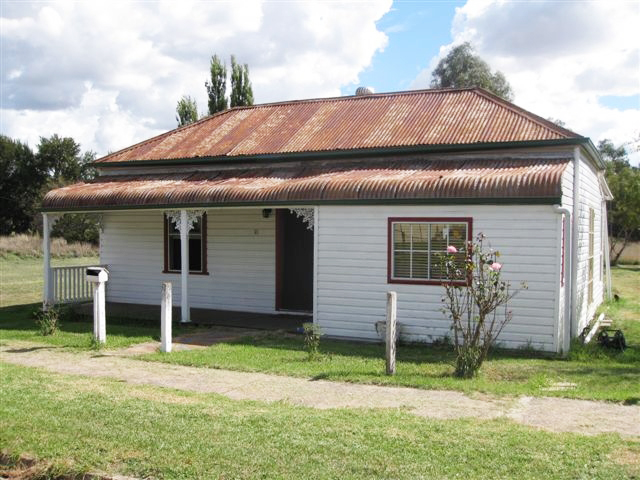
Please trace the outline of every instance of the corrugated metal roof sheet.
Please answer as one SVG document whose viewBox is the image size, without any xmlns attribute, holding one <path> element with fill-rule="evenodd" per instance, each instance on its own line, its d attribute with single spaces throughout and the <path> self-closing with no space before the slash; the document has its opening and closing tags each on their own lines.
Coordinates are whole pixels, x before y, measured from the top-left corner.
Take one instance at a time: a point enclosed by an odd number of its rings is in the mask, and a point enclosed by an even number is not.
<svg viewBox="0 0 640 480">
<path fill-rule="evenodd" d="M 82 209 L 104 210 L 126 207 L 132 208 L 182 206 L 268 205 L 272 204 L 365 201 L 397 201 L 469 199 L 548 199 L 552 202 L 561 196 L 561 177 L 570 159 L 501 159 L 475 160 L 402 160 L 369 162 L 366 166 L 355 162 L 310 162 L 301 166 L 286 166 L 260 167 L 203 172 L 165 174 L 102 176 L 90 183 L 80 183 L 51 191 L 44 197 L 43 208 L 48 211 Z"/>
<path fill-rule="evenodd" d="M 97 163 L 110 164 L 120 162 L 180 159 L 204 157 L 229 157 L 401 147 L 447 145 L 471 145 L 481 143 L 557 140 L 582 137 L 476 87 L 471 89 L 428 90 L 298 101 L 234 108 L 206 118 L 193 124 L 166 133 L 102 158 Z"/>
</svg>

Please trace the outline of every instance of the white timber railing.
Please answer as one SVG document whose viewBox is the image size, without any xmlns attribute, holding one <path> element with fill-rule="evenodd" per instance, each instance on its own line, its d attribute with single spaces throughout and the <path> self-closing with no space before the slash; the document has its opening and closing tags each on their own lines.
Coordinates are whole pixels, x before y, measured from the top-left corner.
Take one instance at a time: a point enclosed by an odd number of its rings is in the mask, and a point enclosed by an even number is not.
<svg viewBox="0 0 640 480">
<path fill-rule="evenodd" d="M 76 303 L 93 300 L 93 285 L 86 281 L 86 269 L 95 265 L 83 265 L 79 266 L 51 267 L 51 283 L 53 295 L 53 304 L 64 303 Z M 104 265 L 97 265 L 103 267 L 107 267 Z"/>
</svg>

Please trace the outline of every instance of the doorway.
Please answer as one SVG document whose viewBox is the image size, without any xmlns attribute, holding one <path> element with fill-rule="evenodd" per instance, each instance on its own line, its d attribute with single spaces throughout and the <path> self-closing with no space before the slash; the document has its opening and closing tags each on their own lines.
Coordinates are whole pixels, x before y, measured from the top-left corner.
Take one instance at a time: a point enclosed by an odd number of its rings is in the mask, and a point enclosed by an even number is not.
<svg viewBox="0 0 640 480">
<path fill-rule="evenodd" d="M 313 312 L 313 246 L 314 238 L 313 231 L 307 228 L 307 224 L 293 212 L 288 209 L 276 209 L 276 309 L 281 310 L 305 312 Z"/>
</svg>

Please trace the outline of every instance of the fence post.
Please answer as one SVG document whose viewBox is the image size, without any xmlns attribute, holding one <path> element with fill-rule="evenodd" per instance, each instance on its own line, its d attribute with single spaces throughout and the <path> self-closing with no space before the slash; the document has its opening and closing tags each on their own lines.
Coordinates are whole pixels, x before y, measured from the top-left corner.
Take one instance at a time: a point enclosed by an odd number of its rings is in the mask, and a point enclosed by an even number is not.
<svg viewBox="0 0 640 480">
<path fill-rule="evenodd" d="M 396 366 L 396 312 L 397 296 L 396 292 L 387 292 L 387 304 L 386 327 L 386 374 L 391 375 L 395 374 Z"/>
<path fill-rule="evenodd" d="M 171 352 L 172 348 L 172 286 L 171 282 L 162 282 L 162 289 L 161 312 L 161 352 Z"/>
</svg>

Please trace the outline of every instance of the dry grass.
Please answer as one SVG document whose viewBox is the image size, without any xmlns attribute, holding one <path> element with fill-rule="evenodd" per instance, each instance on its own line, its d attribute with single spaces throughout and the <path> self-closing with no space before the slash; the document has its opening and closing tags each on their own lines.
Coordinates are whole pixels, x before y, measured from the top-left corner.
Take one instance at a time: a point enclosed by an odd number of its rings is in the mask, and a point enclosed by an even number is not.
<svg viewBox="0 0 640 480">
<path fill-rule="evenodd" d="M 8 236 L 0 236 L 0 257 L 5 257 L 11 255 L 15 255 L 21 257 L 40 257 L 43 255 L 42 242 L 42 237 L 38 235 L 24 234 L 16 234 Z M 88 243 L 75 243 L 69 244 L 62 238 L 53 238 L 51 241 L 51 254 L 55 257 L 89 257 L 98 255 L 98 247 Z"/>
<path fill-rule="evenodd" d="M 634 265 L 640 264 L 640 242 L 635 242 L 628 245 L 623 252 L 619 260 L 619 264 L 636 264 Z"/>
</svg>

